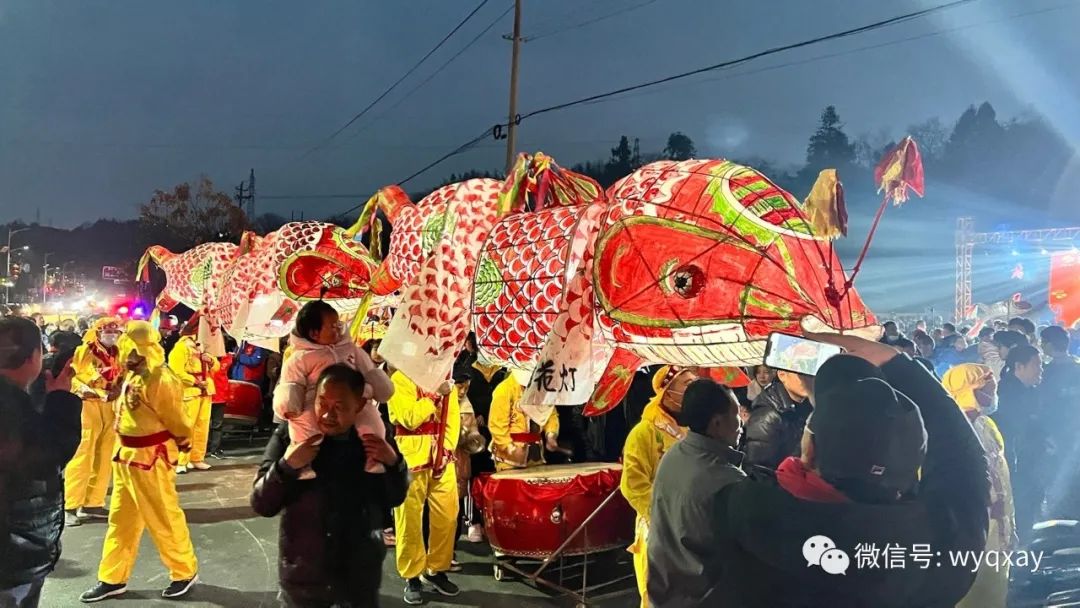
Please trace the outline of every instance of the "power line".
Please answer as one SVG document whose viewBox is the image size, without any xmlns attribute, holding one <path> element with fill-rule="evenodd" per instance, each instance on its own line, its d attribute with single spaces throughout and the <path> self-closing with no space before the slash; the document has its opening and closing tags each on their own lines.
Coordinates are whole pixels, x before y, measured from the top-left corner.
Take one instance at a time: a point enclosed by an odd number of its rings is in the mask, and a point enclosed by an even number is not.
<svg viewBox="0 0 1080 608">
<path fill-rule="evenodd" d="M 350 138 L 350 140 L 356 137 L 372 125 L 395 109 L 434 78 L 477 42 L 495 26 L 500 21 L 513 10 L 515 5 L 511 4 L 485 28 L 456 53 L 440 66 L 426 78 L 407 92 L 405 95 L 384 111 L 376 116 L 371 122 L 357 130 Z"/>
<path fill-rule="evenodd" d="M 636 10 L 655 3 L 658 0 L 646 0 L 646 1 L 617 10 L 607 14 L 596 17 L 560 28 L 525 38 L 524 41 L 527 42 L 538 40 L 583 27 L 602 21 L 613 18 L 622 14 Z"/>
<path fill-rule="evenodd" d="M 819 55 L 801 60 L 797 60 L 697 81 L 683 84 L 689 86 L 718 82 L 734 78 L 758 74 L 790 67 L 804 65 L 828 59 L 836 58 L 861 52 L 894 46 L 956 32 L 1014 20 L 1025 17 L 1039 15 L 1077 7 L 1076 0 L 1072 0 L 1071 3 L 1020 12 L 1002 18 L 983 21 L 925 33 L 875 44 L 858 47 L 852 49 Z M 667 92 L 671 89 L 649 91 L 636 95 L 630 95 L 619 99 L 626 99 Z M 594 105 L 613 101 L 609 98 L 589 102 L 583 105 Z"/>
<path fill-rule="evenodd" d="M 324 140 L 307 151 L 303 156 L 306 157 L 328 143 L 363 116 L 390 93 L 441 47 L 483 7 L 490 0 L 482 0 L 479 4 L 436 45 L 430 50 L 414 65 L 399 78 L 388 88 L 358 113 Z"/>
<path fill-rule="evenodd" d="M 975 2 L 980 0 L 956 0 L 925 9 L 886 19 L 855 28 L 790 44 L 775 47 L 732 60 L 722 62 L 666 77 L 562 103 L 532 111 L 521 116 L 520 120 L 547 113 L 634 91 L 659 85 L 708 72 L 732 67 L 764 57 L 788 51 L 856 35 L 923 17 L 930 14 L 947 10 Z"/>
<path fill-rule="evenodd" d="M 1015 13 L 1002 18 L 983 21 L 949 28 L 838 52 L 820 55 L 802 60 L 788 62 L 686 84 L 693 85 L 709 83 L 767 72 L 839 57 L 869 50 L 874 50 L 942 35 L 1009 21 L 1025 17 L 1045 14 L 1076 7 L 1078 3 L 1074 0 L 1070 3 Z M 354 199 L 370 195 L 361 193 L 359 194 L 307 194 L 259 196 L 264 199 L 339 199 L 343 198 Z M 611 142 L 607 139 L 597 140 L 575 140 L 557 141 L 549 144 L 555 146 L 607 144 Z M 493 148 L 502 147 L 497 144 L 479 146 L 474 144 L 469 148 Z M 640 139 L 663 138 L 663 133 L 652 136 L 645 136 Z M 606 99 L 593 102 L 587 105 L 602 103 L 610 100 Z M 654 94 L 666 91 L 653 91 L 645 94 Z"/>
<path fill-rule="evenodd" d="M 912 20 L 974 2 L 979 0 L 954 0 L 954 1 L 871 23 L 866 25 L 795 43 L 774 47 L 736 59 L 722 62 L 701 68 L 587 97 L 535 110 L 519 117 L 516 122 L 535 116 L 584 104 L 633 91 L 647 88 L 686 78 L 703 73 L 740 65 L 763 57 L 867 32 Z M 503 123 L 497 123 L 492 130 L 486 130 L 480 135 L 466 142 L 397 183 L 404 184 L 448 159 L 469 149 L 492 133 L 498 138 L 498 134 L 509 125 Z M 358 205 L 341 213 L 346 214 L 358 208 Z"/>
</svg>

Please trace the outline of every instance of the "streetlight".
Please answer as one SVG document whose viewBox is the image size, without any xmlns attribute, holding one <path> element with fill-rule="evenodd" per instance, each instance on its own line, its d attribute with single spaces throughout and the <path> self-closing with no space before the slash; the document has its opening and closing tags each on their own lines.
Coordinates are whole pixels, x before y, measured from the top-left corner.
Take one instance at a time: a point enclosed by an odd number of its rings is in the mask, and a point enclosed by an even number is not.
<svg viewBox="0 0 1080 608">
<path fill-rule="evenodd" d="M 16 234 L 29 230 L 29 228 L 25 228 L 13 230 L 9 226 L 6 251 L 7 255 L 5 275 L 9 280 L 5 281 L 4 304 L 7 305 L 10 303 L 10 289 L 12 281 L 10 281 L 11 269 L 11 257 L 12 247 L 11 249 L 12 237 Z M 28 249 L 28 246 L 23 246 L 24 250 Z"/>
<path fill-rule="evenodd" d="M 48 273 L 50 267 L 48 263 L 49 256 L 54 255 L 54 252 L 48 252 L 44 254 L 44 275 L 42 285 L 42 297 L 43 309 L 47 304 L 47 295 Z"/>
</svg>

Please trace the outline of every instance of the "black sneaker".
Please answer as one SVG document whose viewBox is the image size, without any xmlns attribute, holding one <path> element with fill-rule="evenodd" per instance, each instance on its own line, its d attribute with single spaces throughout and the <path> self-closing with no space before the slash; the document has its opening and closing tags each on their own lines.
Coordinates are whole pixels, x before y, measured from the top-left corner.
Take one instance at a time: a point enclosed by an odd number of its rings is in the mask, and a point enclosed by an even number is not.
<svg viewBox="0 0 1080 608">
<path fill-rule="evenodd" d="M 424 602 L 422 593 L 423 589 L 420 578 L 407 579 L 404 591 L 403 600 L 407 605 L 420 605 Z"/>
<path fill-rule="evenodd" d="M 162 597 L 169 599 L 182 597 L 188 593 L 197 581 L 198 579 L 197 574 L 190 579 L 178 581 L 172 581 L 168 587 L 162 591 Z"/>
<path fill-rule="evenodd" d="M 445 573 L 441 572 L 434 574 L 422 574 L 420 578 L 422 582 L 429 584 L 440 594 L 444 596 L 451 597 L 457 596 L 460 592 L 460 588 L 450 581 Z"/>
<path fill-rule="evenodd" d="M 126 593 L 126 584 L 110 584 L 99 581 L 95 587 L 81 594 L 80 601 L 84 603 L 91 603 L 101 601 L 111 597 L 116 597 Z"/>
<path fill-rule="evenodd" d="M 77 516 L 80 520 L 95 519 L 103 519 L 107 520 L 109 512 L 105 507 L 82 507 L 77 511 Z"/>
</svg>

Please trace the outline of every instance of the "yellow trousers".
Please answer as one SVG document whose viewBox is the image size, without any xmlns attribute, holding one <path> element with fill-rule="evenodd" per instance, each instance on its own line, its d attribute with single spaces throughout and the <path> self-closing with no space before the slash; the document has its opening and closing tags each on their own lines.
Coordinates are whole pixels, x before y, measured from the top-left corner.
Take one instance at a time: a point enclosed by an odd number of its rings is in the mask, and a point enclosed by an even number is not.
<svg viewBox="0 0 1080 608">
<path fill-rule="evenodd" d="M 211 412 L 211 396 L 201 396 L 184 399 L 185 416 L 193 421 L 193 427 L 190 451 L 180 453 L 178 464 L 184 466 L 192 462 L 201 462 L 205 460 L 207 444 L 209 435 L 209 428 Z"/>
<path fill-rule="evenodd" d="M 455 464 L 450 463 L 441 477 L 435 480 L 430 469 L 413 473 L 405 501 L 394 509 L 396 542 L 396 564 L 399 575 L 405 579 L 416 578 L 426 571 L 436 573 L 448 571 L 451 565 L 454 542 L 457 533 L 458 491 Z M 423 533 L 423 511 L 426 502 L 429 507 L 429 535 L 426 549 Z"/>
<path fill-rule="evenodd" d="M 114 453 L 116 438 L 114 426 L 114 415 L 111 403 L 97 400 L 84 400 L 81 417 L 81 439 L 76 452 L 65 468 L 65 510 L 75 510 L 81 507 L 103 507 L 110 480 L 112 460 Z"/>
<path fill-rule="evenodd" d="M 635 536 L 634 542 L 627 550 L 634 555 L 632 559 L 638 588 L 641 600 L 640 604 L 641 608 L 648 608 L 647 585 L 647 548 L 648 524 L 643 517 L 639 515 L 636 519 Z"/>
<path fill-rule="evenodd" d="M 196 575 L 198 566 L 185 516 L 179 504 L 179 499 L 175 484 L 176 476 L 174 469 L 163 459 L 157 459 L 149 471 L 117 462 L 113 466 L 114 487 L 98 576 L 99 581 L 111 584 L 122 584 L 128 581 L 136 559 L 143 530 L 147 528 L 172 581 L 187 580 Z"/>
</svg>

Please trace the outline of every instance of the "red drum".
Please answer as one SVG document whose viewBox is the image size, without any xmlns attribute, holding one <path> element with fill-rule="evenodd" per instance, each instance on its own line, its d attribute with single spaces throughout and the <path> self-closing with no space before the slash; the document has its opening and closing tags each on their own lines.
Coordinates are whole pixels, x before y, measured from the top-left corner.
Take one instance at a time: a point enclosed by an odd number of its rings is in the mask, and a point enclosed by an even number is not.
<svg viewBox="0 0 1080 608">
<path fill-rule="evenodd" d="M 247 424 L 254 424 L 258 421 L 262 408 L 262 392 L 258 385 L 239 380 L 229 380 L 230 398 L 225 407 L 225 418 Z"/>
<path fill-rule="evenodd" d="M 576 464 L 538 466 L 494 473 L 483 483 L 481 504 L 484 512 L 486 532 L 492 547 L 498 554 L 522 557 L 544 557 L 552 555 L 614 491 L 615 495 L 573 539 L 560 555 L 582 555 L 630 545 L 633 538 L 635 514 L 620 492 L 621 465 L 612 463 L 584 463 Z"/>
</svg>

